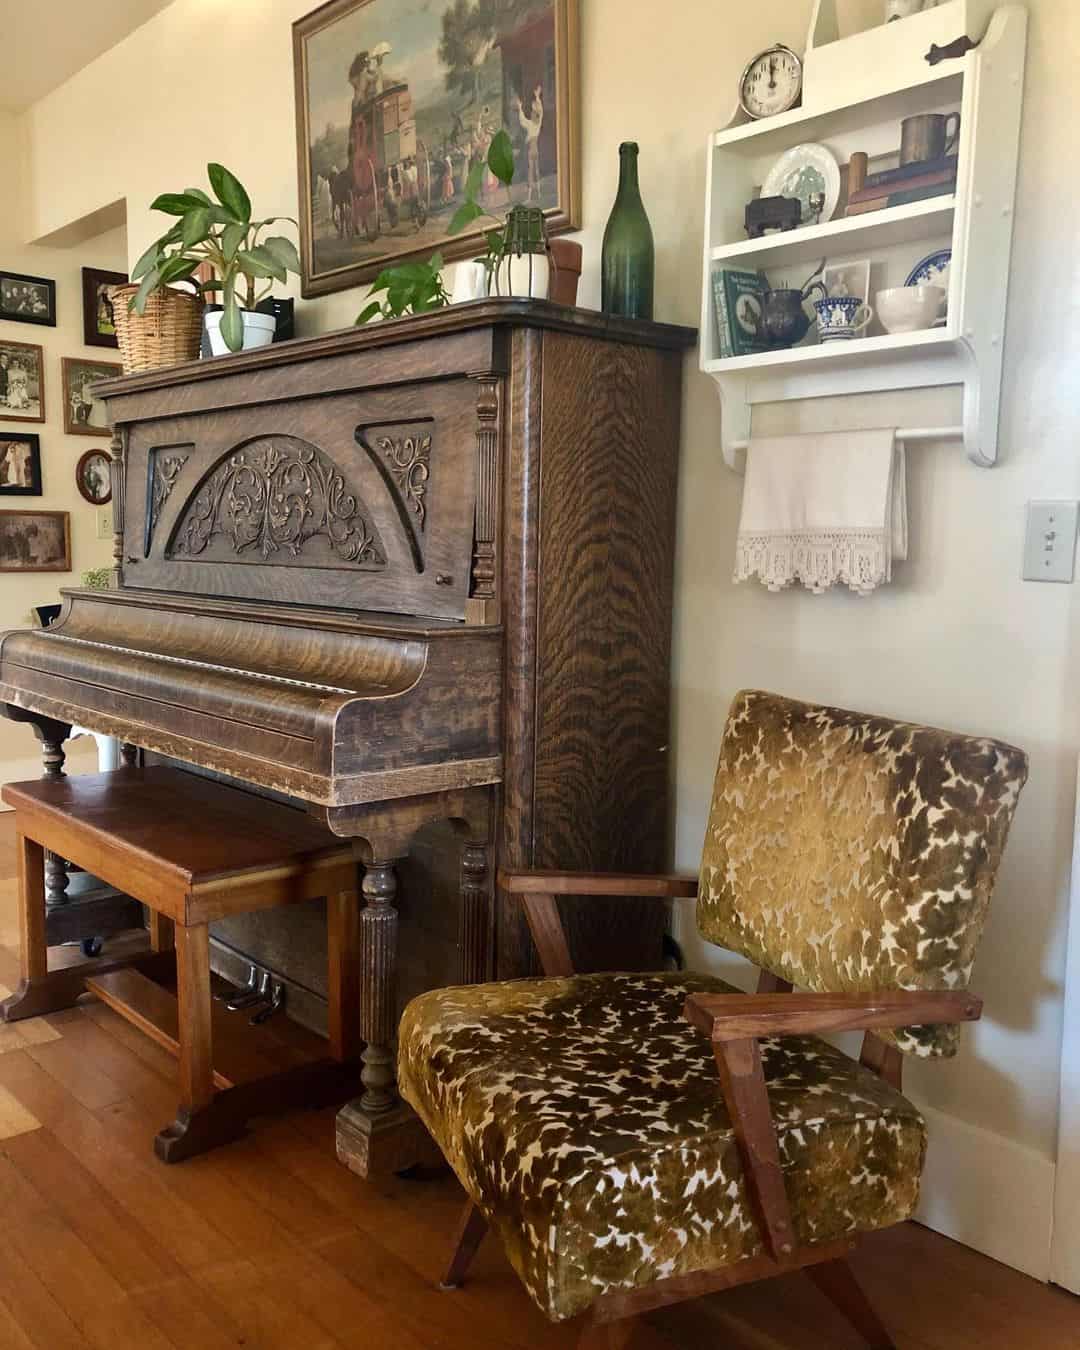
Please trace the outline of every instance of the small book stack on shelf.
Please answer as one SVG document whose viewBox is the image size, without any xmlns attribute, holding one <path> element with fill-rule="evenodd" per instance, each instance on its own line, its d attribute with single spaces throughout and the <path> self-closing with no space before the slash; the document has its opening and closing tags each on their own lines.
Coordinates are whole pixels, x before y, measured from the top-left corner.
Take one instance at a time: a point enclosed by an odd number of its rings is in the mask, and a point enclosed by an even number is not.
<svg viewBox="0 0 1080 1350">
<path fill-rule="evenodd" d="M 763 298 L 767 285 L 760 273 L 723 268 L 714 270 L 712 274 L 714 301 L 718 338 L 718 355 L 722 358 L 742 356 L 770 350 L 771 346 L 765 334 L 763 315 L 764 311 Z"/>
<path fill-rule="evenodd" d="M 894 169 L 867 175 L 861 185 L 850 189 L 845 216 L 851 217 L 951 193 L 956 190 L 957 176 L 957 155 L 951 155 L 932 160 L 924 160 Z"/>
</svg>

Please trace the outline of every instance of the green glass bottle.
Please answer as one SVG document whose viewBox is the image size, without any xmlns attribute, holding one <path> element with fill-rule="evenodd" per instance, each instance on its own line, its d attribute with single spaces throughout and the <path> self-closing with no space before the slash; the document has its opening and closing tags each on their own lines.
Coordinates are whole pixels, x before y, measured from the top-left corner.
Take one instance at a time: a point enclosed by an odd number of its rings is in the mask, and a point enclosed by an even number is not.
<svg viewBox="0 0 1080 1350">
<path fill-rule="evenodd" d="M 602 310 L 606 313 L 624 317 L 652 319 L 653 310 L 655 252 L 652 232 L 640 195 L 638 180 L 638 144 L 626 142 L 619 146 L 620 174 L 618 193 L 604 233 L 602 252 Z"/>
</svg>

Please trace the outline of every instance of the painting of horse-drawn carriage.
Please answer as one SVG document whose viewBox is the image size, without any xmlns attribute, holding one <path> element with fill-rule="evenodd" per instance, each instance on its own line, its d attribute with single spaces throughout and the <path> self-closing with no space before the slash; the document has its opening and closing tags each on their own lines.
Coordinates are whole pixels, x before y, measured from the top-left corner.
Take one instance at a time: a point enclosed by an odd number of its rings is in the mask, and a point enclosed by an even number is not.
<svg viewBox="0 0 1080 1350">
<path fill-rule="evenodd" d="M 479 200 L 502 214 L 510 203 L 538 204 L 545 212 L 549 235 L 578 227 L 580 194 L 577 137 L 577 0 L 333 0 L 294 24 L 302 274 L 304 295 L 326 293 L 372 279 L 383 267 L 412 255 L 425 258 L 438 249 L 446 260 L 474 255 L 491 220 L 481 217 L 473 229 L 451 237 L 445 231 L 462 199 L 471 168 L 484 160 L 493 136 L 503 127 L 514 141 L 516 174 L 509 190 L 485 174 Z"/>
</svg>

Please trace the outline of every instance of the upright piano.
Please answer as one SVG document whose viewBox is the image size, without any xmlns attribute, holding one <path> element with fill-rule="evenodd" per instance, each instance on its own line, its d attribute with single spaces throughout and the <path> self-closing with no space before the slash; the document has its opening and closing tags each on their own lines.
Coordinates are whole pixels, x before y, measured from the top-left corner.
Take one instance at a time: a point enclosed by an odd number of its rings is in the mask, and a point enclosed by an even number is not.
<svg viewBox="0 0 1080 1350">
<path fill-rule="evenodd" d="M 666 864 L 671 609 L 683 353 L 696 340 L 693 329 L 613 318 L 538 301 L 487 301 L 107 382 L 113 463 L 115 582 L 109 591 L 65 590 L 62 615 L 49 630 L 8 632 L 0 641 L 0 701 L 11 718 L 31 722 L 44 747 L 46 773 L 62 772 L 63 742 L 74 724 L 296 801 L 353 842 L 362 878 L 363 1093 L 339 1118 L 340 1149 L 361 1172 L 406 1162 L 415 1125 L 395 1094 L 392 1054 L 397 1017 L 397 871 L 419 829 L 434 820 L 451 822 L 461 839 L 460 980 L 528 974 L 534 962 L 523 919 L 495 894 L 496 866 L 659 870 Z M 654 902 L 567 903 L 574 955 L 592 968 L 659 965 L 663 918 Z"/>
</svg>

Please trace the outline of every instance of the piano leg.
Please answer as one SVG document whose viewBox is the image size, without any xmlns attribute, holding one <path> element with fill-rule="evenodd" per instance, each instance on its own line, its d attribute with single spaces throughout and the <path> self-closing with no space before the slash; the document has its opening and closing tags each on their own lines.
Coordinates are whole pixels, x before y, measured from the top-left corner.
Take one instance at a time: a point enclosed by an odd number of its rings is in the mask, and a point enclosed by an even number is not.
<svg viewBox="0 0 1080 1350">
<path fill-rule="evenodd" d="M 467 840 L 462 860 L 462 980 L 485 979 L 490 968 L 490 908 L 488 855 L 494 798 L 492 789 L 486 786 L 385 804 L 330 810 L 326 818 L 337 834 L 353 838 L 357 858 L 367 860 L 362 885 L 365 904 L 359 919 L 361 1037 L 366 1045 L 361 1058 L 363 1094 L 340 1110 L 337 1119 L 337 1153 L 340 1161 L 361 1177 L 392 1174 L 423 1164 L 444 1167 L 441 1154 L 413 1110 L 399 1098 L 396 1087 L 395 1042 L 399 1010 L 397 971 L 397 860 L 404 856 L 414 833 L 429 821 L 450 821 Z"/>
</svg>

